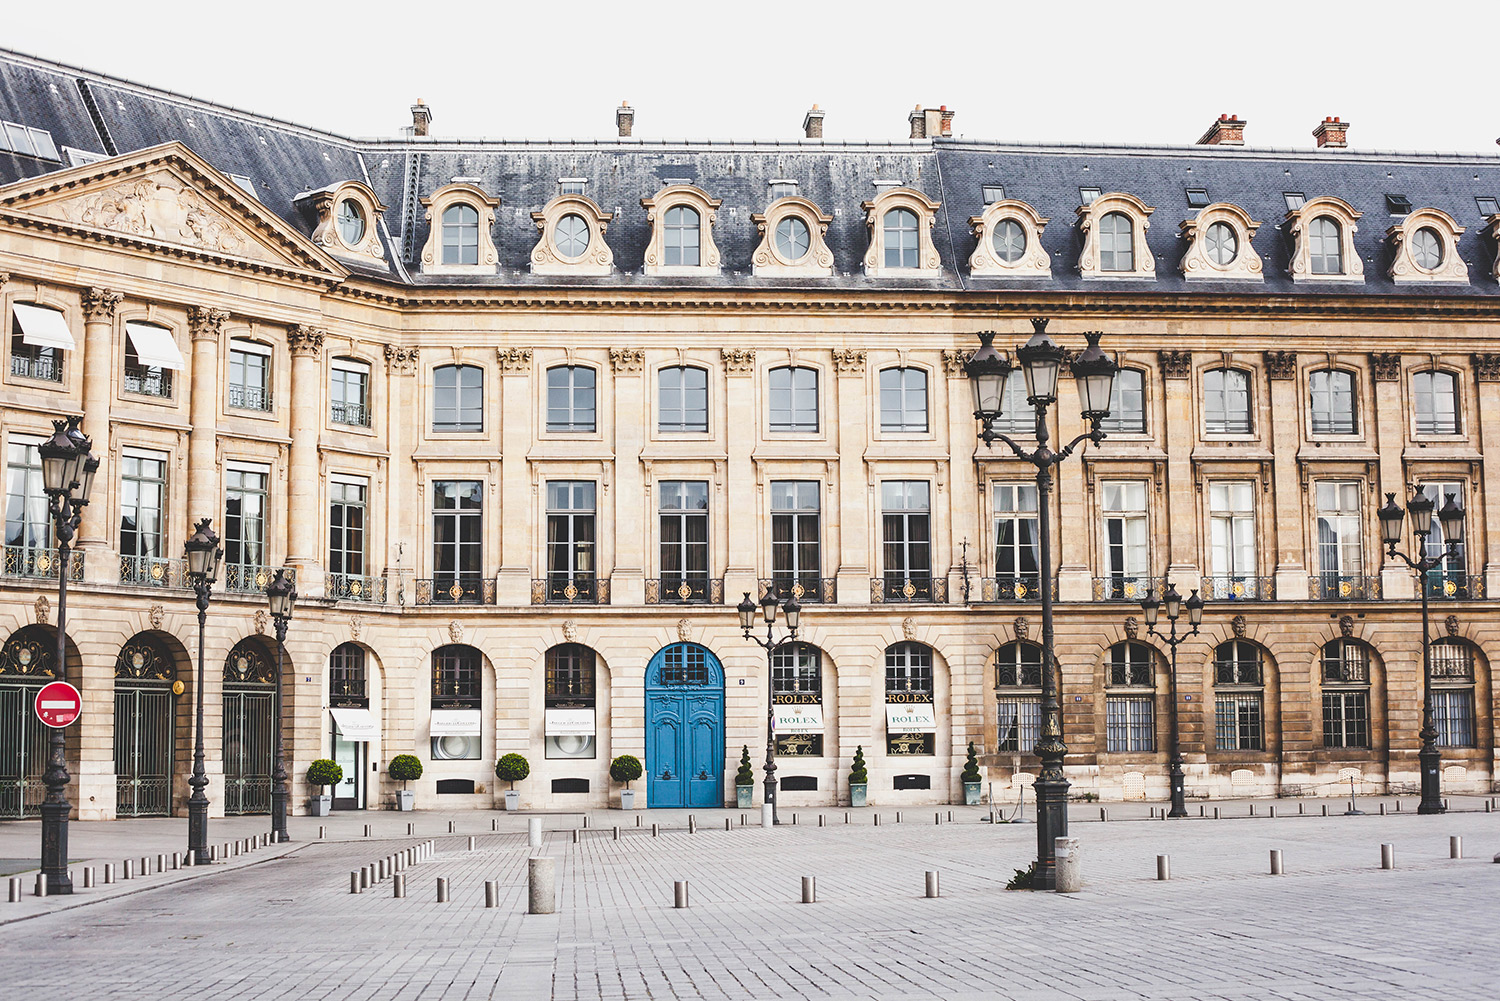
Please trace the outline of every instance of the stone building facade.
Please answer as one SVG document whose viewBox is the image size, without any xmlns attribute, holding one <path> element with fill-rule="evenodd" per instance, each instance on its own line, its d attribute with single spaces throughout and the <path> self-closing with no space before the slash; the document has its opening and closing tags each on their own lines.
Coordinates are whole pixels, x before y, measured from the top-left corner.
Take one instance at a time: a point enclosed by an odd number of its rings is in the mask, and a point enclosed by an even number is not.
<svg viewBox="0 0 1500 1001">
<path fill-rule="evenodd" d="M 642 758 L 641 806 L 730 802 L 741 747 L 763 756 L 769 684 L 779 693 L 784 804 L 846 804 L 849 761 L 863 748 L 875 805 L 952 802 L 970 741 L 995 801 L 1014 802 L 1029 784 L 1040 677 L 1038 588 L 1054 586 L 1069 772 L 1077 795 L 1164 798 L 1172 660 L 1140 622 L 1139 599 L 1169 581 L 1210 600 L 1201 634 L 1178 649 L 1175 705 L 1193 798 L 1415 790 L 1423 676 L 1419 586 L 1429 589 L 1446 789 L 1491 790 L 1495 768 L 1494 593 L 1500 586 L 1500 423 L 1496 248 L 1500 163 L 1493 155 L 1362 154 L 1325 122 L 1311 151 L 1250 149 L 1235 118 L 1188 147 L 1032 146 L 951 138 L 951 110 L 912 115 L 913 139 L 845 143 L 822 138 L 823 111 L 808 114 L 808 138 L 760 143 L 635 139 L 624 107 L 615 139 L 554 141 L 448 140 L 430 134 L 425 104 L 399 139 L 348 139 L 12 53 L 0 56 L 0 296 L 11 355 L 0 386 L 7 519 L 0 610 L 0 813 L 27 815 L 41 796 L 25 694 L 56 673 L 80 685 L 86 710 L 68 736 L 73 802 L 85 818 L 182 811 L 191 756 L 197 621 L 181 553 L 195 519 L 211 517 L 227 553 L 208 616 L 204 684 L 213 810 L 264 810 L 276 651 L 263 588 L 275 567 L 295 570 L 299 600 L 284 649 L 286 744 L 300 812 L 309 761 L 334 755 L 347 766 L 336 806 L 390 807 L 389 759 L 410 752 L 424 760 L 418 807 L 495 807 L 497 757 L 524 753 L 523 805 L 557 810 L 616 802 L 612 757 Z M 1010 350 L 1035 316 L 1072 350 L 1096 329 L 1124 368 L 1108 438 L 1064 463 L 1054 499 L 1055 566 L 1037 568 L 1031 468 L 978 442 L 964 363 L 984 329 Z M 65 416 L 79 415 L 103 462 L 69 573 L 68 663 L 53 663 L 58 562 L 40 507 L 35 445 Z M 1422 582 L 1380 552 L 1376 507 L 1420 485 L 1467 510 L 1460 555 Z M 733 605 L 771 586 L 801 592 L 801 645 L 767 656 L 742 637 Z M 1076 393 L 1065 384 L 1051 429 L 1066 440 L 1080 430 Z M 1016 435 L 1030 427 L 1019 383 L 1010 398 Z"/>
</svg>

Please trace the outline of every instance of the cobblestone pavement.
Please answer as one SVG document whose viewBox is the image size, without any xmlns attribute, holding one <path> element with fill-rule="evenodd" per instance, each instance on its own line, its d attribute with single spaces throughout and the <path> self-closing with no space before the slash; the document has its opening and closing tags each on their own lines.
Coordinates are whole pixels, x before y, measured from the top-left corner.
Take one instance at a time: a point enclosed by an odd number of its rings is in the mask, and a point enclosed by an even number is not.
<svg viewBox="0 0 1500 1001">
<path fill-rule="evenodd" d="M 1185 999 L 1493 999 L 1500 966 L 1500 815 L 1484 812 L 1481 800 L 1457 801 L 1446 816 L 1379 815 L 1372 799 L 1364 817 L 1322 816 L 1319 804 L 1303 804 L 1309 815 L 1247 816 L 1249 804 L 1219 804 L 1226 820 L 1145 821 L 1146 807 L 1109 806 L 1112 823 L 1098 823 L 1098 807 L 1075 807 L 1072 833 L 1082 841 L 1085 888 L 1080 894 L 1007 893 L 1003 883 L 1035 852 L 1033 825 L 980 823 L 987 810 L 938 808 L 849 812 L 798 810 L 798 824 L 767 831 L 739 811 L 698 811 L 698 833 L 688 833 L 685 813 L 654 811 L 596 811 L 572 843 L 581 815 L 547 815 L 543 849 L 528 850 L 524 815 L 374 813 L 292 820 L 294 843 L 251 851 L 218 866 L 153 875 L 54 899 L 25 898 L 0 904 L 0 945 L 7 1001 L 54 996 L 62 984 L 70 998 L 515 999 L 811 998 L 816 999 Z M 72 824 L 74 854 L 83 864 L 180 849 L 185 820 Z M 349 893 L 349 870 L 429 838 L 437 854 L 407 871 L 408 898 L 394 899 L 388 879 L 360 895 Z M 558 914 L 526 916 L 526 858 L 535 853 L 557 859 Z M 0 824 L 0 857 L 34 857 L 35 824 Z M 264 830 L 265 818 L 233 818 L 210 828 L 215 843 Z M 941 871 L 941 898 L 924 899 L 924 871 Z M 690 908 L 673 909 L 673 881 L 690 881 Z M 817 904 L 799 903 L 802 875 L 817 876 Z M 1171 854 L 1172 880 L 1154 880 L 1156 854 Z M 499 907 L 484 908 L 483 880 L 499 880 Z M 1287 875 L 1267 875 L 1271 848 L 1283 850 Z M 1380 844 L 1395 845 L 1396 870 L 1380 870 Z M 451 880 L 451 901 L 435 902 L 436 877 Z M 1449 859 L 1449 835 L 1463 836 L 1465 859 Z"/>
</svg>

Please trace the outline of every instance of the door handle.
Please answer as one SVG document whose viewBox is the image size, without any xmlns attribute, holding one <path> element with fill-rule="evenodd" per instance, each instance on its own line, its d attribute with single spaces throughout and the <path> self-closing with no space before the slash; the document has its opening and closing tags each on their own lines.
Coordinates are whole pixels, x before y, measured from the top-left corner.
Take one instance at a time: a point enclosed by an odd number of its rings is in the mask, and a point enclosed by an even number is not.
<svg viewBox="0 0 1500 1001">
<path fill-rule="evenodd" d="M 708 780 L 709 776 L 706 770 L 700 770 L 700 773 L 698 777 L 699 780 Z"/>
<path fill-rule="evenodd" d="M 660 778 L 665 781 L 670 781 L 673 777 L 671 773 L 669 768 L 665 768 Z"/>
</svg>

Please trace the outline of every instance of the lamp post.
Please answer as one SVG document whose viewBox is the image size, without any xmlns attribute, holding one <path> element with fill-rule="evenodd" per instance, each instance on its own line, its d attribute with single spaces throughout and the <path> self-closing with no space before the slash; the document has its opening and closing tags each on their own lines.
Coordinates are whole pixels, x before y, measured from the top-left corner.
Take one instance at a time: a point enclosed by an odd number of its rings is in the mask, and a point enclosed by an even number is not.
<svg viewBox="0 0 1500 1001">
<path fill-rule="evenodd" d="M 80 416 L 54 421 L 54 435 L 39 446 L 45 492 L 56 541 L 59 587 L 55 668 L 57 678 L 66 677 L 66 602 L 72 540 L 81 524 L 81 512 L 87 505 L 100 460 L 91 454 L 91 441 L 79 428 Z M 73 886 L 68 870 L 68 824 L 71 807 L 66 795 L 69 782 L 63 727 L 50 729 L 47 764 L 42 777 L 46 792 L 40 811 L 42 819 L 41 866 L 49 894 L 72 894 Z"/>
<path fill-rule="evenodd" d="M 287 815 L 287 775 L 284 759 L 283 734 L 283 652 L 288 623 L 292 616 L 294 602 L 297 596 L 295 586 L 284 568 L 280 568 L 267 589 L 267 593 L 277 641 L 277 669 L 275 687 L 275 708 L 271 804 L 272 810 L 272 838 L 276 843 L 289 841 L 286 825 Z"/>
<path fill-rule="evenodd" d="M 1431 531 L 1435 502 L 1419 488 L 1407 503 L 1405 512 L 1395 503 L 1395 493 L 1386 493 L 1387 503 L 1378 511 L 1382 540 L 1389 556 L 1403 561 L 1415 572 L 1422 602 L 1423 665 L 1423 713 L 1420 734 L 1422 745 L 1419 752 L 1421 797 L 1418 809 L 1419 814 L 1445 813 L 1441 795 L 1439 768 L 1440 762 L 1432 698 L 1431 638 L 1429 620 L 1429 602 L 1426 574 L 1456 554 L 1464 523 L 1464 510 L 1456 504 L 1453 494 L 1446 494 L 1446 502 L 1437 514 L 1442 527 L 1445 544 L 1443 551 L 1436 555 L 1426 555 L 1427 540 Z M 1419 557 L 1415 559 L 1397 550 L 1404 519 L 1408 513 L 1411 519 L 1411 528 Z"/>
<path fill-rule="evenodd" d="M 1057 399 L 1058 376 L 1066 353 L 1046 332 L 1047 319 L 1035 318 L 1033 336 L 1015 351 L 1026 382 L 1027 402 L 1034 408 L 1036 448 L 1027 449 L 992 427 L 1001 414 L 1004 385 L 1013 366 L 992 347 L 994 331 L 979 332 L 981 347 L 964 366 L 974 392 L 975 416 L 981 423 L 979 437 L 989 448 L 996 439 L 1006 443 L 1015 455 L 1036 467 L 1042 607 L 1042 715 L 1040 737 L 1034 749 L 1042 764 L 1034 786 L 1037 805 L 1037 856 L 1034 885 L 1046 890 L 1055 888 L 1055 839 L 1067 835 L 1067 799 L 1069 784 L 1062 769 L 1067 749 L 1063 741 L 1059 686 L 1055 670 L 1053 607 L 1051 581 L 1051 534 L 1048 507 L 1053 467 L 1063 462 L 1083 441 L 1101 442 L 1105 437 L 1100 424 L 1108 416 L 1117 363 L 1098 348 L 1101 332 L 1086 332 L 1087 348 L 1071 365 L 1082 404 L 1081 412 L 1090 429 L 1056 452 L 1048 446 L 1047 410 Z"/>
<path fill-rule="evenodd" d="M 1171 665 L 1169 679 L 1169 774 L 1171 797 L 1170 817 L 1185 817 L 1185 781 L 1179 734 L 1177 683 L 1177 647 L 1191 636 L 1197 636 L 1202 619 L 1204 604 L 1196 589 L 1192 591 L 1190 597 L 1184 602 L 1172 583 L 1168 581 L 1163 598 L 1159 600 L 1150 592 L 1141 603 L 1149 635 L 1155 635 L 1168 645 L 1171 651 Z M 1177 632 L 1177 621 L 1184 606 L 1188 613 L 1188 620 L 1191 630 L 1179 636 Z M 1155 629 L 1163 604 L 1170 624 L 1170 632 L 1163 634 Z"/>
<path fill-rule="evenodd" d="M 195 592 L 199 627 L 195 706 L 195 738 L 192 775 L 190 779 L 188 851 L 194 856 L 194 864 L 208 864 L 210 860 L 207 837 L 209 801 L 205 792 L 209 782 L 205 768 L 204 729 L 204 695 L 205 677 L 204 654 L 206 619 L 211 587 L 217 578 L 223 554 L 219 538 L 211 527 L 211 519 L 205 518 L 196 523 L 195 532 L 185 543 L 185 554 L 189 581 Z"/>
<path fill-rule="evenodd" d="M 764 640 L 752 634 L 756 607 L 747 591 L 737 609 L 745 639 L 751 640 L 765 649 L 767 656 L 768 703 L 766 757 L 764 768 L 764 802 L 771 807 L 773 824 L 780 824 L 777 809 L 777 788 L 775 754 L 775 726 L 774 671 L 773 658 L 775 649 L 784 643 L 795 641 L 798 632 L 801 607 L 794 595 L 789 595 L 784 603 L 779 600 L 773 587 L 768 587 L 765 597 L 759 602 L 766 629 L 766 635 Z M 780 640 L 774 639 L 773 631 L 778 608 L 784 611 L 789 635 Z"/>
</svg>

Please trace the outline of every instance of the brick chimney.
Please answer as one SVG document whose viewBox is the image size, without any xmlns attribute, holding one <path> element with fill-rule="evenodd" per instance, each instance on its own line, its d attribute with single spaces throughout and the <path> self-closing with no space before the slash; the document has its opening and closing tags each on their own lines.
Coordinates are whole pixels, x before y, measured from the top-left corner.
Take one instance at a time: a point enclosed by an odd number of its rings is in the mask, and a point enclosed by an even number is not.
<svg viewBox="0 0 1500 1001">
<path fill-rule="evenodd" d="M 413 136 L 428 136 L 432 115 L 430 110 L 422 99 L 418 98 L 416 104 L 411 107 Z"/>
<path fill-rule="evenodd" d="M 626 101 L 622 101 L 621 107 L 616 110 L 615 115 L 617 129 L 619 137 L 632 137 L 634 111 Z"/>
<path fill-rule="evenodd" d="M 915 106 L 915 110 L 908 115 L 910 130 L 909 138 L 916 139 L 926 138 L 927 134 L 926 127 L 926 117 L 920 104 Z"/>
<path fill-rule="evenodd" d="M 909 114 L 910 138 L 916 139 L 932 137 L 944 137 L 951 136 L 952 121 L 955 113 L 944 105 L 936 109 L 925 109 L 920 105 L 916 105 L 915 110 Z"/>
<path fill-rule="evenodd" d="M 814 104 L 810 110 L 806 113 L 802 125 L 806 139 L 823 139 L 823 123 L 824 113 L 820 110 L 818 105 Z"/>
<path fill-rule="evenodd" d="M 1238 119 L 1237 115 L 1221 114 L 1218 120 L 1214 122 L 1196 142 L 1200 145 L 1244 145 L 1244 129 L 1247 123 L 1243 120 Z"/>
<path fill-rule="evenodd" d="M 1338 116 L 1325 118 L 1312 132 L 1319 148 L 1337 148 L 1341 149 L 1347 147 L 1347 140 L 1346 135 L 1350 123 L 1344 123 Z"/>
</svg>

